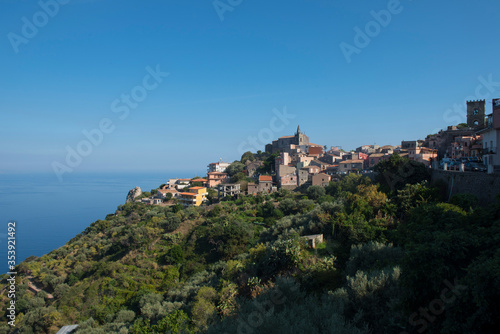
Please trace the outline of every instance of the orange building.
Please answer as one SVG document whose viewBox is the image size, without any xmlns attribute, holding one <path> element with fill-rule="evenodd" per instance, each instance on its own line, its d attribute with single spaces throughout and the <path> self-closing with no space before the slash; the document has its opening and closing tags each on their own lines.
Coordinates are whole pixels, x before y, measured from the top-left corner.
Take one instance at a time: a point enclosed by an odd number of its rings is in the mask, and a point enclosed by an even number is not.
<svg viewBox="0 0 500 334">
<path fill-rule="evenodd" d="M 228 179 L 228 175 L 227 173 L 217 172 L 210 172 L 207 174 L 208 178 L 208 187 L 212 188 L 222 183 L 227 183 Z"/>
</svg>

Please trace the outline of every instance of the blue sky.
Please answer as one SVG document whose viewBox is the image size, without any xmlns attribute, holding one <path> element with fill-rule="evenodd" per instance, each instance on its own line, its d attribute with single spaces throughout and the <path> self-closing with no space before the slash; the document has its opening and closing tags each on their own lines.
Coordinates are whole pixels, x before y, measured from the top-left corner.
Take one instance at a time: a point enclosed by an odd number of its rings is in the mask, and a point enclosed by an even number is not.
<svg viewBox="0 0 500 334">
<path fill-rule="evenodd" d="M 52 16 L 45 14 L 37 1 L 2 0 L 0 17 L 0 173 L 53 172 L 54 162 L 60 170 L 72 173 L 95 171 L 162 171 L 183 170 L 204 171 L 207 164 L 220 158 L 230 161 L 240 158 L 242 149 L 255 146 L 248 137 L 254 137 L 263 151 L 265 138 L 292 134 L 299 123 L 313 143 L 350 149 L 365 144 L 398 144 L 403 140 L 418 139 L 465 118 L 460 112 L 468 98 L 500 98 L 498 26 L 499 2 L 493 0 L 440 2 L 420 0 L 382 1 L 290 0 L 219 0 L 219 8 L 230 9 L 218 14 L 212 0 L 180 1 L 78 0 L 40 1 L 51 4 Z M 96 137 L 89 151 L 83 131 L 97 130 L 104 119 L 108 133 Z M 79 146 L 87 155 L 67 163 L 68 148 L 76 151 Z M 372 12 L 393 11 L 383 25 L 376 23 Z M 138 99 L 134 108 L 126 106 L 121 98 L 134 93 Z M 348 44 L 357 49 L 348 62 L 340 46 Z M 356 45 L 356 26 L 370 39 Z M 157 70 L 163 73 L 156 82 L 149 72 Z M 23 27 L 35 23 L 36 32 Z M 286 110 L 289 118 L 275 118 Z M 123 106 L 129 109 L 125 118 Z"/>
</svg>

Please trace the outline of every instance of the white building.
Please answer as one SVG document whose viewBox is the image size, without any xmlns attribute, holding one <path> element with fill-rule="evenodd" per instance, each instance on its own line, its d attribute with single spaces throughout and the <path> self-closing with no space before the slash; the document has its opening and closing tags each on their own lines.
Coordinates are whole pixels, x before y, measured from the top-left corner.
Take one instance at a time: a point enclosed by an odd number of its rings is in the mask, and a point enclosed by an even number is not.
<svg viewBox="0 0 500 334">
<path fill-rule="evenodd" d="M 226 169 L 232 164 L 224 162 L 220 161 L 222 162 L 210 163 L 208 166 L 208 173 L 213 172 L 218 172 L 223 173 L 227 170 Z"/>
<path fill-rule="evenodd" d="M 493 113 L 488 116 L 488 122 L 486 128 L 477 132 L 479 134 L 482 136 L 483 148 L 483 161 L 484 165 L 488 168 L 488 173 L 492 173 L 495 171 L 500 172 L 500 155 L 498 149 L 500 145 L 500 99 L 493 99 Z"/>
</svg>

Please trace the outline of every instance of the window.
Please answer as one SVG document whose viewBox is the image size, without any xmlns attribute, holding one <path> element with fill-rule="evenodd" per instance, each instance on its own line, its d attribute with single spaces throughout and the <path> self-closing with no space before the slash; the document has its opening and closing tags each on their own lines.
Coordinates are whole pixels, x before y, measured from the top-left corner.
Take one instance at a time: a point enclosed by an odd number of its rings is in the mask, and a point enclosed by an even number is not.
<svg viewBox="0 0 500 334">
<path fill-rule="evenodd" d="M 479 110 L 478 109 L 474 109 L 473 113 L 474 115 L 478 115 L 479 114 Z"/>
<path fill-rule="evenodd" d="M 479 123 L 476 119 L 473 123 L 475 126 L 479 125 Z"/>
</svg>

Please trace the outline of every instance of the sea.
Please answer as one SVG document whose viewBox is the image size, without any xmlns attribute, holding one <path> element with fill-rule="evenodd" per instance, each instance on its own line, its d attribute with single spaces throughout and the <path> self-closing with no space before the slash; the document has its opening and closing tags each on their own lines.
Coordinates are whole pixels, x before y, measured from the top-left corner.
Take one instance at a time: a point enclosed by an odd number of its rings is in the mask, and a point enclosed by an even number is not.
<svg viewBox="0 0 500 334">
<path fill-rule="evenodd" d="M 125 173 L 80 173 L 66 174 L 61 183 L 54 174 L 0 174 L 0 273 L 8 272 L 8 230 L 9 222 L 15 222 L 15 249 L 16 265 L 32 255 L 39 257 L 62 246 L 75 236 L 86 229 L 93 222 L 99 219 L 103 220 L 107 215 L 116 211 L 118 206 L 125 203 L 128 191 L 139 185 L 144 192 L 156 189 L 170 178 L 188 178 L 197 174 L 193 171 L 173 171 L 169 172 Z"/>
</svg>

